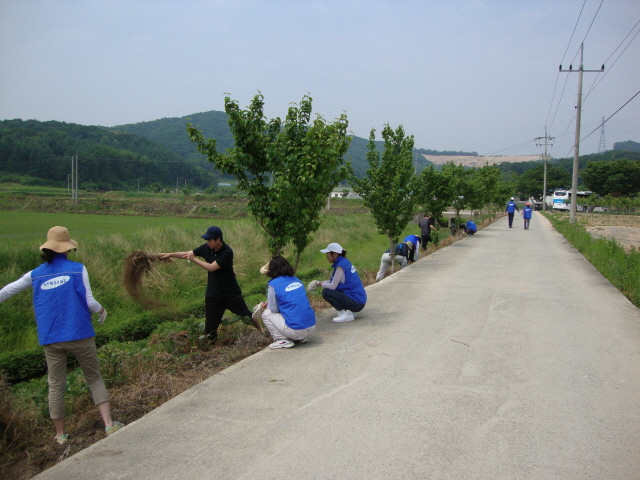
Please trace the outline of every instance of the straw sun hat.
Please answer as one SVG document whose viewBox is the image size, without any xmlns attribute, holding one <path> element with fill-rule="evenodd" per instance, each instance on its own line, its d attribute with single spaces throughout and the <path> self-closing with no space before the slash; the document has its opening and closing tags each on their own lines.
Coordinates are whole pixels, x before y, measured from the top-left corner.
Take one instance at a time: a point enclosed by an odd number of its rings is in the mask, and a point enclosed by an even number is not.
<svg viewBox="0 0 640 480">
<path fill-rule="evenodd" d="M 40 246 L 40 250 L 49 249 L 58 253 L 63 253 L 72 249 L 76 249 L 78 245 L 76 241 L 71 239 L 67 228 L 59 226 L 55 226 L 48 231 L 47 238 L 47 242 Z"/>
</svg>

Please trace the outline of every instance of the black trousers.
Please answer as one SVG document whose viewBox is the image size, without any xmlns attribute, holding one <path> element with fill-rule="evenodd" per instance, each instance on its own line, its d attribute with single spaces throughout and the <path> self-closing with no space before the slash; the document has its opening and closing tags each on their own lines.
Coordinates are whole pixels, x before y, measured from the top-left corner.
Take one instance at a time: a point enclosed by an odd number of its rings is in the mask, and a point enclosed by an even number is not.
<svg viewBox="0 0 640 480">
<path fill-rule="evenodd" d="M 512 228 L 513 219 L 514 217 L 514 213 L 508 213 L 509 228 Z"/>
<path fill-rule="evenodd" d="M 427 243 L 432 240 L 431 236 L 429 235 L 421 235 L 421 243 L 422 243 L 421 247 L 423 251 L 426 251 L 427 247 Z"/>
<path fill-rule="evenodd" d="M 217 339 L 217 331 L 222 319 L 225 309 L 242 317 L 247 316 L 251 317 L 251 312 L 248 308 L 241 294 L 238 294 L 234 296 L 225 298 L 205 296 L 205 333 L 212 341 Z"/>
</svg>

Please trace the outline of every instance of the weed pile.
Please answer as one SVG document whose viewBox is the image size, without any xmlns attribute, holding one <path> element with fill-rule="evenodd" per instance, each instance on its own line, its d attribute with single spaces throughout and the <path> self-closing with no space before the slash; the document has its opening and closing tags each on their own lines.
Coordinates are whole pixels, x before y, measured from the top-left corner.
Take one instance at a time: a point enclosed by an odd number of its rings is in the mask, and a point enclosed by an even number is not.
<svg viewBox="0 0 640 480">
<path fill-rule="evenodd" d="M 168 305 L 155 299 L 150 298 L 145 292 L 143 283 L 146 276 L 150 276 L 158 280 L 160 276 L 156 266 L 157 262 L 167 262 L 171 259 L 162 259 L 157 255 L 148 253 L 141 250 L 136 250 L 126 257 L 124 264 L 123 281 L 126 290 L 133 300 L 150 309 L 166 308 Z"/>
</svg>

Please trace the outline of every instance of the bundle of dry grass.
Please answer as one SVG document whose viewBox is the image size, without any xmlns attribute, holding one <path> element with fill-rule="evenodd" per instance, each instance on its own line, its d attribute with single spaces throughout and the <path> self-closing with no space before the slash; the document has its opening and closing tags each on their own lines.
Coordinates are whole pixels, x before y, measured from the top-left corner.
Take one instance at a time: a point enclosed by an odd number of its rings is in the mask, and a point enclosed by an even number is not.
<svg viewBox="0 0 640 480">
<path fill-rule="evenodd" d="M 157 262 L 168 262 L 172 259 L 161 259 L 157 254 L 150 254 L 141 250 L 135 250 L 125 260 L 124 264 L 123 281 L 126 290 L 134 300 L 148 308 L 162 308 L 167 306 L 166 304 L 157 300 L 151 298 L 145 294 L 143 285 L 145 276 L 158 276 L 156 265 Z"/>
</svg>

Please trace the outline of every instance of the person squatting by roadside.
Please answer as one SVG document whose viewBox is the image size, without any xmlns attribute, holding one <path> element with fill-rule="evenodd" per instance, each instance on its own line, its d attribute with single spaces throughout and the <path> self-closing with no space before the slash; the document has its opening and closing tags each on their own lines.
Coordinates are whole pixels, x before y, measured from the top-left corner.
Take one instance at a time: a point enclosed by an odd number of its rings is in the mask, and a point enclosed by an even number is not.
<svg viewBox="0 0 640 480">
<path fill-rule="evenodd" d="M 508 213 L 508 218 L 509 228 L 512 228 L 512 225 L 514 216 L 514 212 L 519 210 L 514 199 L 514 197 L 511 197 L 510 201 L 508 202 L 506 207 L 504 211 Z"/>
<path fill-rule="evenodd" d="M 423 219 L 419 221 L 419 226 L 421 231 L 422 249 L 423 252 L 426 252 L 428 242 L 432 240 L 431 233 L 435 228 L 435 224 L 431 217 L 425 213 Z"/>
<path fill-rule="evenodd" d="M 356 317 L 356 312 L 360 312 L 365 307 L 367 300 L 367 295 L 356 269 L 346 257 L 346 251 L 337 243 L 331 243 L 319 252 L 325 253 L 328 262 L 332 264 L 333 270 L 329 281 L 310 281 L 307 290 L 311 291 L 318 287 L 322 287 L 322 297 L 338 311 L 338 315 L 331 320 L 337 323 L 353 321 Z"/>
<path fill-rule="evenodd" d="M 233 251 L 223 240 L 222 230 L 216 226 L 212 226 L 201 237 L 207 242 L 191 251 L 164 253 L 159 254 L 160 258 L 179 258 L 192 261 L 208 272 L 208 281 L 205 296 L 205 329 L 204 333 L 213 344 L 217 339 L 217 332 L 224 313 L 227 309 L 233 313 L 240 316 L 244 323 L 252 323 L 263 334 L 262 328 L 257 320 L 252 318 L 252 314 L 244 300 L 233 269 Z M 204 261 L 200 259 L 195 257 L 202 257 Z"/>
<path fill-rule="evenodd" d="M 101 325 L 108 315 L 105 309 L 93 296 L 86 267 L 80 263 L 68 260 L 67 255 L 78 247 L 78 243 L 70 238 L 70 234 L 65 227 L 55 226 L 48 231 L 47 240 L 40 248 L 44 263 L 0 290 L 0 303 L 29 287 L 33 287 L 33 300 L 39 344 L 43 346 L 48 369 L 48 393 L 49 413 L 57 431 L 54 440 L 59 444 L 67 444 L 68 438 L 64 426 L 65 411 L 64 400 L 67 371 L 67 357 L 70 352 L 74 354 L 82 370 L 105 426 L 105 431 L 108 436 L 125 426 L 121 422 L 112 421 L 109 396 L 99 370 L 99 363 L 95 342 L 95 332 L 91 323 L 93 313 L 98 313 Z"/>
<path fill-rule="evenodd" d="M 530 220 L 532 217 L 532 209 L 529 202 L 528 201 L 523 209 L 522 214 L 524 221 L 524 229 L 527 230 L 529 229 Z"/>
<path fill-rule="evenodd" d="M 260 305 L 264 310 L 262 314 L 262 319 L 274 341 L 269 347 L 273 349 L 290 348 L 294 346 L 294 340 L 302 344 L 307 342 L 309 337 L 315 332 L 316 319 L 314 310 L 311 306 L 303 284 L 295 275 L 294 269 L 283 256 L 274 256 L 269 263 L 261 268 L 261 272 L 271 278 L 268 283 L 267 300 Z"/>
<path fill-rule="evenodd" d="M 409 249 L 409 254 L 407 258 L 409 263 L 413 263 L 419 259 L 419 247 L 421 242 L 421 238 L 416 235 L 407 235 L 403 241 L 404 242 L 410 241 L 414 247 Z"/>
<path fill-rule="evenodd" d="M 401 268 L 407 267 L 408 262 L 409 251 L 415 249 L 412 241 L 404 241 L 403 243 L 399 243 L 394 247 L 395 261 L 400 264 Z M 382 280 L 391 264 L 392 260 L 390 249 L 388 249 L 382 254 L 380 268 L 376 276 L 376 281 Z"/>
</svg>

